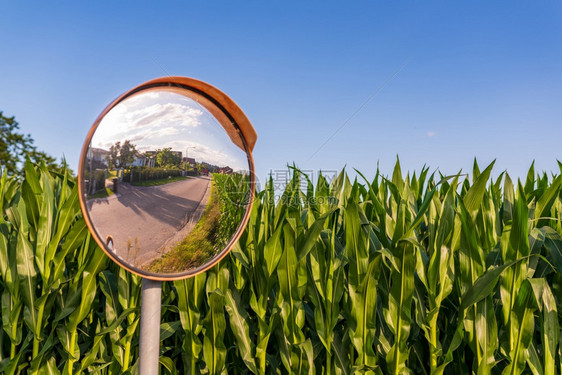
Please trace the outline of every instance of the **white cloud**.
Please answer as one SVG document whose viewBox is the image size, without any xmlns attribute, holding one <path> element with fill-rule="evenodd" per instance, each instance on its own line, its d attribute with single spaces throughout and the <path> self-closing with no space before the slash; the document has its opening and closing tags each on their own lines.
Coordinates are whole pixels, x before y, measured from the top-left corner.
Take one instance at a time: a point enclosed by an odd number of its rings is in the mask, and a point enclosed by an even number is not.
<svg viewBox="0 0 562 375">
<path fill-rule="evenodd" d="M 425 134 L 429 137 L 433 137 L 437 134 L 436 133 L 432 131 L 429 131 Z"/>
<path fill-rule="evenodd" d="M 145 127 L 150 127 L 152 128 L 165 125 L 171 125 L 177 127 L 195 127 L 201 125 L 199 118 L 203 113 L 200 109 L 195 108 L 179 103 L 166 103 L 164 104 L 158 103 L 153 105 L 130 111 L 125 112 L 123 118 L 118 119 L 122 121 L 125 120 L 125 123 L 121 125 L 131 129 L 137 129 Z"/>
<path fill-rule="evenodd" d="M 104 147 L 105 145 L 128 139 L 139 144 L 149 137 L 163 137 L 176 135 L 187 129 L 202 126 L 201 118 L 205 113 L 190 99 L 174 93 L 165 92 L 159 93 L 149 92 L 128 99 L 122 102 L 115 107 L 106 115 L 97 128 L 93 141 L 94 147 Z"/>
</svg>

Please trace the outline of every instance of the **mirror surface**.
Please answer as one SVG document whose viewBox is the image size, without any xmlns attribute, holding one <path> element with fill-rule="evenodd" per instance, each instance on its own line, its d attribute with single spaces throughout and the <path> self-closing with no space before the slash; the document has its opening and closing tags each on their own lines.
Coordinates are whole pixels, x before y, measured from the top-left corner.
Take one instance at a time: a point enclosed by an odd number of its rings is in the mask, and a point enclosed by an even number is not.
<svg viewBox="0 0 562 375">
<path fill-rule="evenodd" d="M 95 124 L 82 161 L 81 182 L 81 195 L 92 231 L 105 246 L 106 252 L 117 262 L 136 273 L 161 276 L 188 273 L 218 260 L 241 228 L 251 197 L 251 158 L 239 133 L 225 114 L 207 99 L 188 90 L 173 88 L 151 88 L 135 93 L 116 104 Z"/>
</svg>

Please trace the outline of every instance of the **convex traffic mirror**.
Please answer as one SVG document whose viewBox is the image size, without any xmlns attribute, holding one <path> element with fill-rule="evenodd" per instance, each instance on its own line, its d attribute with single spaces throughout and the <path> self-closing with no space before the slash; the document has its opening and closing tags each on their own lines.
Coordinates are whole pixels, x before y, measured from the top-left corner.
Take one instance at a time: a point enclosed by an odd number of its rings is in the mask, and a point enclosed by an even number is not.
<svg viewBox="0 0 562 375">
<path fill-rule="evenodd" d="M 256 134 L 249 121 L 237 105 L 221 91 L 203 82 L 183 77 L 167 77 L 150 81 L 131 90 L 118 98 L 105 109 L 92 126 L 83 148 L 79 168 L 80 204 L 88 226 L 98 243 L 110 258 L 126 269 L 143 277 L 155 280 L 170 280 L 186 278 L 210 268 L 226 255 L 241 233 L 248 219 L 254 192 L 254 170 L 251 152 L 256 140 Z"/>
</svg>

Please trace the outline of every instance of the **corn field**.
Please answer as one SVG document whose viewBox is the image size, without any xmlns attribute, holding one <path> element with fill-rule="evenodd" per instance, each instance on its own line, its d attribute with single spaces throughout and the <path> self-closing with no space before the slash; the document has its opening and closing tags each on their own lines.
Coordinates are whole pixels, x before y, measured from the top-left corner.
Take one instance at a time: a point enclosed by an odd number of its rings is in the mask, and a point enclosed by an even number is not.
<svg viewBox="0 0 562 375">
<path fill-rule="evenodd" d="M 390 178 L 377 174 L 371 182 L 361 178 L 351 181 L 343 170 L 331 183 L 321 176 L 313 183 L 295 170 L 281 198 L 275 199 L 272 180 L 257 194 L 248 227 L 229 255 L 210 271 L 183 281 L 163 283 L 160 366 L 162 374 L 409 374 L 562 374 L 562 225 L 562 177 L 536 173 L 532 166 L 525 181 L 515 182 L 505 173 L 491 179 L 493 163 L 481 172 L 475 161 L 471 175 L 442 176 L 424 167 L 419 173 L 403 176 L 398 162 Z M 130 374 L 138 372 L 140 280 L 109 261 L 89 235 L 79 209 L 76 181 L 68 175 L 57 175 L 28 163 L 22 181 L 3 174 L 0 184 L 0 292 L 1 296 L 0 371 L 7 374 Z"/>
</svg>

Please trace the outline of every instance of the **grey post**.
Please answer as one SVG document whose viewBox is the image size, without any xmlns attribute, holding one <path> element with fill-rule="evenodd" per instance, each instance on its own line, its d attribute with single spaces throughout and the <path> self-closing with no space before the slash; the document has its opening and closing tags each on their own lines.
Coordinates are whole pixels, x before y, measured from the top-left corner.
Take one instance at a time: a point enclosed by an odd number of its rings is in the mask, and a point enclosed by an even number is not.
<svg viewBox="0 0 562 375">
<path fill-rule="evenodd" d="M 162 282 L 143 278 L 142 283 L 141 309 L 140 326 L 140 342 L 139 355 L 140 359 L 139 370 L 140 375 L 159 375 L 160 332 L 161 308 L 161 300 Z"/>
</svg>

